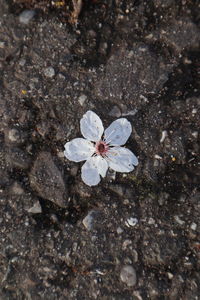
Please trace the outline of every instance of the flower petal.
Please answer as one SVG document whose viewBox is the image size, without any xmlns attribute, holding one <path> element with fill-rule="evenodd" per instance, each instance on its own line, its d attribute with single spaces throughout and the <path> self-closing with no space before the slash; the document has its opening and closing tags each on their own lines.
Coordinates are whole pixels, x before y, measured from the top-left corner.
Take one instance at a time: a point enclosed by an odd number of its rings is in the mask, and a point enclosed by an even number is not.
<svg viewBox="0 0 200 300">
<path fill-rule="evenodd" d="M 110 168 L 117 172 L 130 172 L 134 169 L 134 165 L 137 166 L 138 164 L 138 160 L 136 156 L 128 149 L 123 147 L 112 147 L 108 152 L 107 157 L 107 161 Z"/>
<path fill-rule="evenodd" d="M 97 167 L 99 173 L 103 178 L 104 176 L 105 178 L 106 174 L 108 168 L 108 164 L 105 158 L 102 157 L 98 155 L 99 156 L 94 157 L 95 164 Z"/>
<path fill-rule="evenodd" d="M 87 139 L 91 141 L 96 141 L 100 140 L 104 130 L 103 125 L 101 120 L 96 113 L 95 113 L 91 111 L 87 111 L 83 116 L 80 122 L 80 126 L 82 135 Z"/>
<path fill-rule="evenodd" d="M 124 145 L 128 139 L 132 131 L 132 127 L 130 122 L 125 118 L 120 118 L 111 123 L 111 124 L 105 131 L 104 138 L 107 144 L 114 145 L 112 146 L 117 146 Z"/>
<path fill-rule="evenodd" d="M 79 162 L 87 159 L 92 156 L 95 151 L 95 148 L 93 144 L 89 141 L 82 138 L 76 138 L 71 141 L 66 143 L 64 147 L 65 147 L 64 155 L 70 160 L 72 161 Z"/>
<path fill-rule="evenodd" d="M 90 186 L 92 186 L 97 185 L 100 181 L 100 175 L 103 177 L 105 177 L 108 167 L 106 160 L 99 156 L 94 156 L 96 157 L 92 157 L 87 160 L 82 167 L 82 171 L 81 176 L 84 183 Z"/>
</svg>

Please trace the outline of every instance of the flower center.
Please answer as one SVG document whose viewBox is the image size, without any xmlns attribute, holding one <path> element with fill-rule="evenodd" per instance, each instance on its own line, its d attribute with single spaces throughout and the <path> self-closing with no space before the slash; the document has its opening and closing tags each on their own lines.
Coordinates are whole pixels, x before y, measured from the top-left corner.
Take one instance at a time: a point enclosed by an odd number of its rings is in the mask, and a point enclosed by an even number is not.
<svg viewBox="0 0 200 300">
<path fill-rule="evenodd" d="M 104 141 L 100 140 L 101 141 L 96 142 L 95 148 L 96 150 L 96 154 L 99 155 L 104 156 L 108 150 L 109 148 L 109 147 Z"/>
</svg>

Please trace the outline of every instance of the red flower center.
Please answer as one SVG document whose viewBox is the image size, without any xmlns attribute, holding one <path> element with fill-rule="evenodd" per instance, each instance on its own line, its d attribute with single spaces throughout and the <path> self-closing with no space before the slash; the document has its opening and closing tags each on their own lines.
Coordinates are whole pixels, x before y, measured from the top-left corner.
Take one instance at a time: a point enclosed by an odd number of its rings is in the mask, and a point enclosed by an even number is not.
<svg viewBox="0 0 200 300">
<path fill-rule="evenodd" d="M 109 148 L 109 146 L 103 141 L 99 141 L 95 143 L 97 144 L 95 146 L 96 152 L 96 154 L 99 155 L 104 156 L 108 150 Z"/>
</svg>

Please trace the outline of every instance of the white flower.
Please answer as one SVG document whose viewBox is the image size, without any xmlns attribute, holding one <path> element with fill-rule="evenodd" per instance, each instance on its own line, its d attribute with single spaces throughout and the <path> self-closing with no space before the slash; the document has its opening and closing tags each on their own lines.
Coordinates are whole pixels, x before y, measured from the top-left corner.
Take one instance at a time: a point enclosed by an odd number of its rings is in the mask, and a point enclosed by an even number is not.
<svg viewBox="0 0 200 300">
<path fill-rule="evenodd" d="M 128 149 L 120 146 L 124 145 L 128 139 L 132 131 L 131 123 L 125 118 L 121 118 L 114 121 L 105 131 L 101 120 L 97 115 L 97 114 L 91 111 L 87 111 L 83 116 L 80 123 L 81 132 L 84 138 L 76 138 L 64 145 L 65 149 L 64 154 L 69 160 L 77 162 L 87 160 L 82 167 L 81 177 L 85 184 L 92 186 L 97 185 L 100 181 L 100 176 L 105 177 L 108 167 L 118 172 L 131 172 L 138 163 L 138 160 L 134 154 Z"/>
</svg>

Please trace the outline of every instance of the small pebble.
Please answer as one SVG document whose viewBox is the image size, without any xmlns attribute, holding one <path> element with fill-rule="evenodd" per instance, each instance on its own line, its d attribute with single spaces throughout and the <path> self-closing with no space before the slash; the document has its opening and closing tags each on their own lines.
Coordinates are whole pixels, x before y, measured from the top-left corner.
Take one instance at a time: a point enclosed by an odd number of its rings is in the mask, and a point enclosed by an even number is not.
<svg viewBox="0 0 200 300">
<path fill-rule="evenodd" d="M 82 222 L 86 229 L 90 231 L 92 229 L 92 225 L 95 213 L 94 209 L 93 211 L 92 209 L 83 220 Z"/>
<path fill-rule="evenodd" d="M 63 151 L 59 151 L 57 154 L 58 157 L 60 158 L 64 158 L 65 156 L 64 157 L 64 152 Z"/>
<path fill-rule="evenodd" d="M 127 227 L 134 226 L 138 223 L 138 219 L 136 218 L 131 217 L 129 218 L 125 221 L 125 223 Z"/>
<path fill-rule="evenodd" d="M 0 42 L 0 48 L 3 49 L 5 48 L 5 42 L 1 41 Z"/>
<path fill-rule="evenodd" d="M 139 291 L 134 291 L 133 296 L 135 297 L 132 299 L 137 300 L 144 300 L 144 298 L 142 298 Z"/>
<path fill-rule="evenodd" d="M 44 69 L 44 75 L 49 78 L 53 78 L 55 75 L 55 71 L 53 67 L 48 67 Z"/>
<path fill-rule="evenodd" d="M 16 182 L 13 183 L 15 184 L 13 184 L 11 189 L 13 194 L 18 195 L 22 195 L 24 192 L 23 188 Z"/>
<path fill-rule="evenodd" d="M 148 221 L 148 224 L 151 225 L 155 224 L 155 220 L 154 219 L 150 217 Z"/>
<path fill-rule="evenodd" d="M 182 220 L 181 220 L 178 215 L 175 215 L 174 218 L 177 223 L 181 225 L 182 225 L 186 222 Z"/>
<path fill-rule="evenodd" d="M 167 274 L 169 279 L 172 279 L 174 277 L 172 273 L 168 272 Z"/>
<path fill-rule="evenodd" d="M 133 259 L 134 263 L 137 263 L 138 261 L 138 255 L 137 251 L 133 249 L 132 252 Z"/>
<path fill-rule="evenodd" d="M 118 118 L 121 116 L 121 112 L 119 108 L 117 107 L 119 106 L 114 106 L 109 113 L 110 116 Z"/>
<path fill-rule="evenodd" d="M 26 63 L 26 60 L 23 58 L 19 60 L 19 64 L 22 68 Z"/>
<path fill-rule="evenodd" d="M 11 142 L 15 142 L 19 140 L 20 138 L 20 134 L 18 130 L 16 129 L 10 129 L 8 133 L 8 137 Z"/>
<path fill-rule="evenodd" d="M 79 104 L 82 106 L 83 106 L 87 98 L 87 96 L 85 95 L 81 95 L 78 99 Z"/>
<path fill-rule="evenodd" d="M 160 143 L 163 143 L 165 139 L 168 135 L 166 130 L 164 130 L 163 132 L 162 130 L 161 140 L 160 138 Z"/>
<path fill-rule="evenodd" d="M 156 154 L 155 153 L 154 158 L 158 160 L 162 160 L 162 157 L 160 155 Z"/>
<path fill-rule="evenodd" d="M 38 200 L 33 206 L 34 207 L 31 207 L 28 211 L 29 213 L 38 214 L 36 213 L 41 213 L 42 211 L 41 205 L 40 204 Z"/>
<path fill-rule="evenodd" d="M 128 246 L 132 244 L 132 241 L 128 239 L 127 239 L 123 242 L 122 247 L 123 248 L 121 249 L 126 250 Z"/>
<path fill-rule="evenodd" d="M 136 272 L 134 268 L 130 265 L 127 265 L 123 267 L 120 273 L 120 277 L 121 281 L 125 283 L 128 287 L 130 287 L 135 285 L 137 280 L 136 276 Z"/>
<path fill-rule="evenodd" d="M 198 138 L 198 131 L 194 131 L 192 134 L 192 135 L 194 138 Z"/>
<path fill-rule="evenodd" d="M 35 11 L 33 10 L 24 10 L 19 16 L 19 22 L 26 25 L 31 21 L 35 14 Z"/>
<path fill-rule="evenodd" d="M 197 228 L 197 224 L 193 222 L 190 227 L 191 229 L 195 231 Z"/>
<path fill-rule="evenodd" d="M 70 169 L 70 174 L 74 177 L 77 175 L 78 171 L 78 166 L 76 165 L 74 166 Z"/>
<path fill-rule="evenodd" d="M 197 113 L 197 109 L 194 108 L 192 111 L 192 114 L 196 114 Z"/>
<path fill-rule="evenodd" d="M 51 219 L 52 223 L 55 223 L 53 224 L 59 223 L 57 216 L 55 214 L 51 214 L 50 217 L 50 221 Z"/>
<path fill-rule="evenodd" d="M 117 234 L 119 234 L 120 235 L 123 231 L 124 230 L 120 227 L 118 227 L 117 230 Z"/>
</svg>

